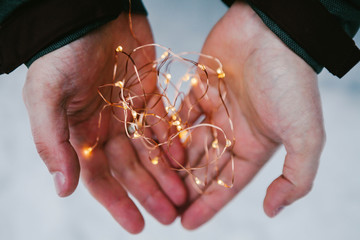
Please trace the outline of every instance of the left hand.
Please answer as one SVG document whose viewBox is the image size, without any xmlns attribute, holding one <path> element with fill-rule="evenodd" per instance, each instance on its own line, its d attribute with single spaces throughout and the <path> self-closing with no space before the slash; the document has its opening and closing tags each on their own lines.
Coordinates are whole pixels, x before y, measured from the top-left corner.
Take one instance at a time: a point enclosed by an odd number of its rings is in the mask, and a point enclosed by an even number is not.
<svg viewBox="0 0 360 240">
<path fill-rule="evenodd" d="M 194 229 L 200 226 L 209 220 L 237 194 L 245 187 L 270 158 L 280 144 L 284 145 L 287 153 L 281 175 L 271 183 L 268 188 L 264 202 L 264 210 L 268 216 L 273 217 L 284 207 L 305 195 L 310 191 L 318 166 L 320 156 L 325 140 L 325 136 L 321 106 L 316 74 L 304 61 L 284 45 L 263 23 L 254 11 L 244 2 L 236 1 L 222 19 L 214 26 L 203 47 L 202 53 L 217 57 L 223 63 L 228 94 L 226 98 L 231 118 L 234 124 L 234 134 L 229 128 L 226 114 L 218 96 L 216 87 L 211 86 L 208 93 L 208 97 L 201 100 L 198 105 L 201 114 L 211 116 L 214 124 L 224 129 L 228 136 L 235 136 L 236 142 L 232 150 L 235 160 L 235 180 L 234 185 L 231 189 L 222 187 L 213 179 L 206 187 L 205 194 L 199 194 L 193 187 L 193 180 L 190 176 L 185 180 L 188 185 L 190 200 L 189 205 L 182 215 L 182 223 L 185 228 Z M 188 148 L 188 162 L 205 163 L 204 139 L 208 139 L 211 147 L 212 136 L 209 131 L 199 131 L 193 135 L 192 143 Z M 219 178 L 230 182 L 231 170 L 230 153 L 226 153 L 221 161 Z M 199 87 L 195 87 L 189 97 L 198 98 L 204 93 Z M 207 59 L 201 58 L 199 63 L 207 65 Z"/>
</svg>

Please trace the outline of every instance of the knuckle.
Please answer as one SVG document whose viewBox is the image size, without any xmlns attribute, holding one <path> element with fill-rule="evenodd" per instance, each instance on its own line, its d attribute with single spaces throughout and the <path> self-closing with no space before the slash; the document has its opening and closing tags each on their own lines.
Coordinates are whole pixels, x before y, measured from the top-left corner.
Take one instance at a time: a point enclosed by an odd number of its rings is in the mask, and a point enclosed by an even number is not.
<svg viewBox="0 0 360 240">
<path fill-rule="evenodd" d="M 296 187 L 299 197 L 302 197 L 306 195 L 312 190 L 313 184 L 312 182 L 304 182 L 300 184 Z"/>
<path fill-rule="evenodd" d="M 45 142 L 41 141 L 35 141 L 36 148 L 39 155 L 47 166 L 49 167 L 49 163 L 51 154 L 51 152 L 48 146 Z"/>
</svg>

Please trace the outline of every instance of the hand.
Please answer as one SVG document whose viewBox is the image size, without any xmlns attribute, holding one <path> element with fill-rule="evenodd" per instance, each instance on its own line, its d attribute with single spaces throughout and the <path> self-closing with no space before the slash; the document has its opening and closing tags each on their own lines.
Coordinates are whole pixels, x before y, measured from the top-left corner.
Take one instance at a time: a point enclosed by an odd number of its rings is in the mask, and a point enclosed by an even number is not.
<svg viewBox="0 0 360 240">
<path fill-rule="evenodd" d="M 112 82 L 112 77 L 115 60 L 115 48 L 121 44 L 127 53 L 138 46 L 130 30 L 127 14 L 123 13 L 115 20 L 88 34 L 84 37 L 40 58 L 33 63 L 29 70 L 23 92 L 24 100 L 28 110 L 35 144 L 41 157 L 54 177 L 57 192 L 62 197 L 70 195 L 76 189 L 80 171 L 84 183 L 91 193 L 112 215 L 118 223 L 131 233 L 138 233 L 143 229 L 144 223 L 143 217 L 127 193 L 131 193 L 144 207 L 151 214 L 163 224 L 169 224 L 176 218 L 177 212 L 174 206 L 182 204 L 185 200 L 185 188 L 179 177 L 165 166 L 153 166 L 149 161 L 146 150 L 138 140 L 130 141 L 124 132 L 123 125 L 111 118 L 111 111 L 107 110 L 102 112 L 102 126 L 98 129 L 99 114 L 104 103 L 97 93 L 97 87 Z M 133 31 L 141 44 L 153 42 L 151 31 L 146 17 L 139 15 L 133 15 Z M 140 66 L 154 58 L 156 52 L 151 48 L 147 48 L 145 54 L 138 54 L 134 56 L 135 62 Z M 84 156 L 83 152 L 84 146 L 90 146 L 95 142 L 98 132 L 100 136 L 100 142 L 89 157 Z M 148 78 L 144 84 L 144 89 L 148 94 L 156 90 L 155 78 Z M 171 149 L 182 159 L 182 146 L 175 142 Z M 165 137 L 161 126 L 151 129 L 155 135 Z M 119 66 L 124 67 L 125 59 L 119 60 Z M 119 67 L 119 75 L 123 69 Z"/>
<path fill-rule="evenodd" d="M 182 223 L 185 228 L 192 229 L 197 228 L 212 217 L 239 192 L 244 188 L 272 155 L 280 144 L 284 145 L 287 152 L 282 174 L 269 185 L 264 202 L 264 211 L 269 217 L 273 217 L 284 207 L 305 195 L 310 191 L 318 166 L 320 156 L 325 140 L 322 112 L 317 83 L 317 77 L 314 71 L 299 57 L 290 50 L 267 28 L 251 8 L 245 3 L 237 1 L 211 31 L 203 47 L 202 53 L 219 58 L 223 65 L 226 74 L 225 81 L 228 87 L 228 105 L 233 123 L 236 142 L 232 150 L 235 157 L 235 179 L 234 186 L 230 189 L 225 188 L 214 181 L 208 185 L 205 194 L 200 194 L 194 190 L 190 178 L 186 180 L 190 194 L 190 204 L 182 215 Z M 232 134 L 224 124 L 226 117 L 226 113 L 217 109 L 220 104 L 216 95 L 217 91 L 210 88 L 208 93 L 209 97 L 201 99 L 199 107 L 207 116 L 216 111 L 212 119 L 215 125 L 225 128 L 228 135 Z M 199 132 L 194 137 L 188 149 L 188 157 L 190 162 L 196 162 L 204 155 L 203 144 L 206 136 L 211 139 L 209 132 Z M 231 170 L 231 161 L 227 153 L 227 162 L 220 166 L 228 175 Z M 191 93 L 196 99 L 201 95 L 200 90 L 195 87 Z M 207 60 L 203 58 L 200 63 L 207 65 Z M 219 178 L 226 177 L 223 171 Z"/>
</svg>

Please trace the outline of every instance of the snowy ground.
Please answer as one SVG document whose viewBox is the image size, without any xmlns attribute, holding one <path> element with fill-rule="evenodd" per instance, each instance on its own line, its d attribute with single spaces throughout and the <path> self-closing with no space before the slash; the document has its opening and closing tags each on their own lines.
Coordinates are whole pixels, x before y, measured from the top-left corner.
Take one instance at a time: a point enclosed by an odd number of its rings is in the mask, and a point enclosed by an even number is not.
<svg viewBox="0 0 360 240">
<path fill-rule="evenodd" d="M 275 219 L 268 219 L 262 211 L 262 201 L 268 184 L 280 174 L 285 151 L 280 150 L 258 175 L 250 185 L 210 222 L 198 230 L 190 232 L 183 229 L 178 220 L 170 226 L 162 226 L 144 212 L 147 224 L 143 233 L 133 236 L 121 229 L 110 216 L 89 194 L 81 184 L 73 195 L 65 199 L 61 199 L 56 196 L 51 178 L 36 152 L 30 132 L 28 120 L 21 96 L 21 91 L 27 68 L 21 67 L 11 74 L 0 76 L 0 240 L 43 240 L 47 239 L 58 240 L 65 240 L 166 239 L 178 240 L 189 239 L 215 239 L 270 240 L 274 239 L 311 240 L 325 239 L 330 240 L 346 239 L 351 240 L 360 239 L 360 72 L 360 63 L 340 81 L 324 71 L 319 80 L 327 133 L 327 143 L 322 156 L 320 168 L 313 190 L 307 197 L 287 208 Z M 226 9 L 219 0 L 177 1 L 145 0 L 157 42 L 170 47 L 175 51 L 200 51 L 201 45 L 212 25 L 219 19 Z M 360 37 L 358 33 L 356 45 L 360 46 Z"/>
</svg>

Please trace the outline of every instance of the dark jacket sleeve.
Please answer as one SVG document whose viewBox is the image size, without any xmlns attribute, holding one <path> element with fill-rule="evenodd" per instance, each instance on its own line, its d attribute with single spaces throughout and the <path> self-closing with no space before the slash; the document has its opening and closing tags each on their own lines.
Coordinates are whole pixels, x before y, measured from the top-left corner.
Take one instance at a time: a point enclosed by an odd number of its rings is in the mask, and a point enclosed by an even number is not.
<svg viewBox="0 0 360 240">
<path fill-rule="evenodd" d="M 291 49 L 306 61 L 316 72 L 320 72 L 323 67 L 327 68 L 330 72 L 339 77 L 345 75 L 351 68 L 357 64 L 360 59 L 360 51 L 356 46 L 352 38 L 358 30 L 360 22 L 360 0 L 304 0 L 300 1 L 288 0 L 246 0 L 249 4 L 272 31 Z M 223 0 L 226 4 L 231 5 L 235 0 Z"/>
<path fill-rule="evenodd" d="M 35 59 L 72 41 L 73 41 L 105 23 L 116 18 L 120 13 L 129 9 L 128 0 L 58 0 L 16 0 L 17 4 L 1 6 L 0 19 L 0 73 L 9 73 L 21 64 Z M 133 12 L 146 14 L 146 11 L 140 0 L 132 1 L 132 8 Z M 3 3 L 10 2 L 7 0 Z"/>
</svg>

